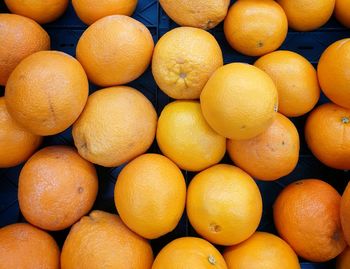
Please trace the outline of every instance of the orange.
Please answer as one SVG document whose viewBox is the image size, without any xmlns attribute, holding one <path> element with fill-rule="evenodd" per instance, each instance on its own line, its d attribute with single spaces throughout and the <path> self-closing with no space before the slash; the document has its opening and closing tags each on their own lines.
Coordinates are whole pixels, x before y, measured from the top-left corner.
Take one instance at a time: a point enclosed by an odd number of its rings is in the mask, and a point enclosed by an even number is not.
<svg viewBox="0 0 350 269">
<path fill-rule="evenodd" d="M 286 117 L 279 113 L 277 113 L 274 121 L 263 133 L 251 139 L 243 140 L 228 140 L 227 145 L 227 150 L 234 163 L 252 176 L 257 179 L 269 181 L 278 179 L 291 173 L 297 165 L 299 157 L 299 151 L 300 145 L 298 131 L 292 122 Z"/>
<path fill-rule="evenodd" d="M 218 164 L 203 171 L 196 175 L 192 180 L 188 188 L 187 199 L 187 213 L 189 220 L 196 232 L 209 241 L 213 243 L 228 246 L 237 244 L 249 238 L 256 230 L 259 224 L 262 214 L 262 198 L 258 187 L 254 181 L 249 175 L 239 168 L 231 165 L 223 164 Z"/>
<path fill-rule="evenodd" d="M 0 229 L 0 269 L 8 269 L 12 268 L 29 269 L 37 268 L 54 269 L 58 269 L 60 268 L 59 264 L 60 254 L 59 248 L 53 238 L 45 232 L 29 224 L 23 223 L 19 223 L 6 226 Z"/>
<path fill-rule="evenodd" d="M 164 156 L 157 154 L 145 154 L 138 157 L 126 165 L 118 176 L 114 192 L 114 196 L 115 202 L 119 215 L 125 224 L 133 231 L 145 238 L 154 239 L 159 237 L 173 230 L 179 222 L 184 210 L 186 198 L 186 183 L 180 169 L 174 163 Z"/>
<path fill-rule="evenodd" d="M 226 248 L 223 255 L 228 266 L 228 269 L 270 269 L 274 268 L 293 269 L 301 269 L 297 256 L 291 247 L 284 241 L 280 238 L 272 234 L 263 232 L 256 232 L 247 240 L 237 245 Z"/>
<path fill-rule="evenodd" d="M 87 78 L 84 70 L 77 60 L 65 53 L 56 51 L 42 51 L 33 54 L 23 60 L 15 69 L 9 78 L 5 91 L 5 97 L 6 105 L 11 116 L 21 125 L 31 132 L 38 135 L 52 135 L 63 131 L 69 127 L 78 117 L 82 111 L 87 100 L 89 87 Z"/>
<path fill-rule="evenodd" d="M 98 183 L 96 171 L 93 165 L 80 157 L 76 151 L 72 148 L 64 146 L 51 146 L 40 150 L 29 159 L 23 168 L 19 176 L 18 193 L 19 206 L 24 217 L 32 224 L 43 229 L 55 231 L 65 229 L 77 221 L 91 209 L 97 195 Z"/>
<path fill-rule="evenodd" d="M 350 13 L 348 12 L 350 9 L 350 1 L 346 0 L 336 0 L 335 3 L 335 16 L 339 22 L 340 22 L 345 26 L 349 28 L 350 28 Z"/>
<path fill-rule="evenodd" d="M 89 216 L 84 217 L 72 227 L 63 246 L 61 258 L 61 269 L 89 269 L 108 268 L 119 268 L 150 269 L 153 261 L 153 255 L 151 246 L 147 241 L 131 231 L 126 227 L 117 215 L 112 214 L 101 211 L 92 211 Z"/>
<path fill-rule="evenodd" d="M 233 63 L 224 66 L 215 71 L 205 86 L 200 97 L 201 106 L 204 117 L 212 128 L 221 135 L 228 138 L 237 140 L 244 139 L 248 139 L 256 136 L 263 132 L 273 121 L 277 111 L 278 103 L 278 94 L 275 84 L 269 76 L 258 68 L 248 64 L 240 63 Z"/>
<path fill-rule="evenodd" d="M 349 97 L 350 93 L 350 75 L 347 71 L 350 67 L 350 38 L 337 41 L 328 47 L 322 54 L 318 64 L 317 71 L 320 84 L 322 90 L 329 99 L 333 102 L 339 105 L 350 109 L 350 101 Z"/>
<path fill-rule="evenodd" d="M 43 50 L 50 50 L 50 38 L 46 31 L 41 26 L 31 19 L 21 16 L 13 14 L 7 14 L 1 13 L 0 18 L 0 85 L 6 85 L 8 78 L 11 73 L 21 60 L 35 52 Z"/>
<path fill-rule="evenodd" d="M 200 171 L 219 162 L 224 156 L 226 149 L 226 139 L 218 134 L 208 125 L 203 116 L 200 105 L 197 101 L 176 101 L 165 106 L 159 118 L 157 129 L 157 139 L 158 145 L 163 154 L 175 162 L 181 169 L 192 171 Z"/>
<path fill-rule="evenodd" d="M 343 232 L 344 232 L 345 238 L 348 244 L 350 243 L 350 185 L 349 182 L 342 196 L 341 202 L 340 213 L 341 220 Z"/>
<path fill-rule="evenodd" d="M 324 25 L 330 18 L 334 10 L 335 0 L 321 0 L 323 1 L 315 0 L 277 0 L 284 10 L 287 16 L 288 20 L 288 25 L 295 30 L 300 31 L 311 31 L 316 29 Z"/>
<path fill-rule="evenodd" d="M 305 138 L 308 146 L 312 152 L 321 162 L 330 167 L 337 169 L 343 169 L 347 170 L 350 169 L 350 109 L 346 109 L 331 103 L 327 103 L 320 106 L 313 110 L 306 121 L 305 130 Z"/>
<path fill-rule="evenodd" d="M 69 1 L 67 0 L 35 0 L 4 0 L 7 6 L 12 13 L 18 14 L 32 19 L 41 24 L 51 22 L 55 20 L 61 16 L 65 11 L 68 5 Z"/>
<path fill-rule="evenodd" d="M 234 49 L 243 54 L 251 56 L 259 56 L 273 51 L 280 47 L 286 38 L 288 27 L 287 18 L 282 8 L 273 0 L 267 0 L 263 1 L 259 0 L 246 0 L 244 1 L 238 1 L 233 4 L 230 9 L 224 23 L 224 31 L 227 41 Z"/>
<path fill-rule="evenodd" d="M 162 91 L 171 97 L 177 99 L 198 99 L 202 90 L 209 78 L 216 69 L 223 65 L 223 58 L 221 49 L 217 41 L 211 34 L 204 30 L 190 27 L 179 27 L 168 32 L 160 38 L 155 48 L 152 63 L 152 72 L 156 82 Z"/>
<path fill-rule="evenodd" d="M 96 2 L 95 0 L 71 0 L 75 11 L 79 18 L 86 24 L 90 25 L 96 21 L 104 17 L 111 15 L 124 15 L 131 16 L 135 9 L 138 2 L 138 0 L 104 0 Z"/>
<path fill-rule="evenodd" d="M 281 237 L 288 242 L 298 255 L 312 262 L 322 262 L 330 260 L 334 258 L 344 250 L 346 245 L 340 222 L 340 203 L 341 198 L 338 192 L 330 185 L 322 180 L 314 179 L 308 179 L 295 182 L 286 187 L 279 195 L 274 203 L 273 210 L 275 225 Z"/>
<path fill-rule="evenodd" d="M 0 97 L 0 149 L 0 168 L 3 168 L 15 166 L 23 162 L 29 158 L 39 146 L 42 142 L 42 138 L 27 131 L 17 124 L 11 117 L 8 113 L 7 109 L 5 105 L 5 101 L 4 97 Z"/>
<path fill-rule="evenodd" d="M 157 115 L 155 110 L 150 101 L 140 92 L 130 87 L 122 86 L 117 86 L 100 90 L 90 95 L 86 106 L 82 114 L 73 126 L 73 134 L 74 142 L 81 156 L 90 161 L 100 165 L 109 167 L 118 166 L 144 153 L 151 145 L 155 137 L 157 121 Z"/>
<path fill-rule="evenodd" d="M 302 56 L 294 52 L 280 50 L 264 55 L 253 64 L 267 73 L 274 81 L 277 87 L 279 99 L 279 112 L 289 117 L 297 117 L 305 114 L 312 110 L 318 101 L 320 96 L 320 90 L 316 70 L 309 61 Z"/>
<path fill-rule="evenodd" d="M 153 264 L 152 269 L 176 269 L 183 268 L 218 269 L 227 269 L 227 266 L 222 256 L 218 250 L 212 245 L 208 242 L 200 238 L 190 237 L 183 237 L 174 240 L 168 244 L 160 251 Z"/>
<path fill-rule="evenodd" d="M 140 22 L 134 19 L 124 15 L 115 15 L 102 18 L 94 23 L 83 33 L 78 42 L 76 50 L 76 56 L 83 66 L 90 80 L 94 83 L 101 86 L 112 86 L 127 83 L 139 77 L 147 68 L 151 60 L 154 44 L 150 31 Z"/>
<path fill-rule="evenodd" d="M 190 26 L 200 28 L 207 30 L 213 28 L 226 18 L 225 17 L 231 0 L 164 0 L 158 0 L 161 6 L 170 18 L 178 24 L 182 26 Z"/>
<path fill-rule="evenodd" d="M 336 264 L 336 269 L 346 269 L 350 268 L 350 248 L 349 246 L 337 257 Z"/>
</svg>

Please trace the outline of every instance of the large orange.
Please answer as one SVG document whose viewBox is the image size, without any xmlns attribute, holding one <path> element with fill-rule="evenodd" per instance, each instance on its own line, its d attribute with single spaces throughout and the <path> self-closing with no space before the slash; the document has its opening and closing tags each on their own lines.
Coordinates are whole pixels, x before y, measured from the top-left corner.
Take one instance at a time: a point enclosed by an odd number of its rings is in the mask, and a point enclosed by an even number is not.
<svg viewBox="0 0 350 269">
<path fill-rule="evenodd" d="M 68 0 L 10 0 L 5 0 L 6 5 L 12 13 L 18 14 L 32 19 L 41 24 L 51 22 L 55 20 L 63 14 L 67 7 L 69 2 Z"/>
<path fill-rule="evenodd" d="M 333 102 L 339 105 L 350 109 L 350 75 L 347 71 L 350 67 L 350 38 L 348 38 L 337 41 L 328 47 L 322 54 L 318 64 L 317 71 L 320 84 L 322 90 L 329 99 Z"/>
<path fill-rule="evenodd" d="M 320 106 L 311 112 L 307 120 L 305 127 L 305 138 L 308 146 L 314 155 L 323 163 L 330 167 L 338 169 L 343 169 L 347 170 L 350 169 L 350 109 L 343 108 L 332 103 L 328 103 Z"/>
<path fill-rule="evenodd" d="M 177 269 L 181 268 L 220 269 L 228 269 L 224 259 L 218 250 L 212 245 L 208 242 L 200 238 L 190 237 L 183 237 L 174 240 L 168 244 L 160 251 L 155 260 L 153 264 L 152 269 Z"/>
<path fill-rule="evenodd" d="M 135 9 L 138 2 L 138 0 L 100 0 L 97 2 L 94 0 L 71 0 L 75 11 L 79 18 L 86 24 L 90 25 L 96 21 L 106 16 L 113 15 L 124 15 L 131 16 Z"/>
<path fill-rule="evenodd" d="M 213 74 L 205 86 L 201 94 L 200 99 L 202 111 L 205 118 L 211 127 L 217 132 L 225 137 L 238 140 L 251 138 L 263 132 L 273 121 L 278 108 L 278 95 L 276 87 L 273 81 L 267 74 L 256 67 L 248 64 L 240 63 L 232 63 L 219 68 Z"/>
<path fill-rule="evenodd" d="M 246 0 L 244 1 L 238 1 L 233 4 L 230 9 L 224 23 L 224 32 L 227 40 L 232 47 L 240 53 L 252 56 L 259 56 L 273 51 L 280 47 L 287 35 L 288 27 L 287 18 L 282 8 L 273 0 L 267 0 L 263 1 L 259 0 Z"/>
<path fill-rule="evenodd" d="M 341 198 L 338 192 L 332 186 L 325 182 L 317 179 L 308 179 L 295 182 L 286 187 L 278 196 L 273 206 L 274 220 L 277 229 L 282 238 L 288 242 L 298 255 L 310 261 L 317 262 L 323 262 L 334 258 L 344 250 L 346 245 L 340 222 L 340 206 Z"/>
<path fill-rule="evenodd" d="M 192 171 L 200 171 L 219 162 L 224 156 L 226 149 L 226 139 L 222 136 L 218 134 L 208 125 L 203 116 L 200 105 L 197 101 L 176 101 L 167 105 L 163 110 L 159 118 L 157 129 L 157 141 L 162 153 L 171 159 L 182 169 Z"/>
<path fill-rule="evenodd" d="M 129 268 L 136 269 L 151 269 L 153 258 L 152 248 L 146 240 L 129 230 L 117 215 L 112 214 L 101 211 L 92 211 L 90 215 L 84 217 L 72 227 L 67 237 L 62 250 L 61 261 L 61 269 L 87 269 L 116 268 L 125 269 Z"/>
<path fill-rule="evenodd" d="M 254 65 L 258 67 L 270 75 L 277 87 L 279 99 L 279 112 L 289 117 L 298 117 L 312 110 L 318 101 L 320 96 L 320 90 L 316 70 L 309 61 L 302 56 L 294 52 L 279 50 L 281 51 L 276 51 L 263 56 L 256 61 Z"/>
<path fill-rule="evenodd" d="M 207 30 L 213 28 L 226 18 L 225 17 L 231 0 L 164 0 L 159 0 L 160 5 L 164 9 L 168 16 L 178 24 L 184 26 L 190 26 L 200 28 Z"/>
<path fill-rule="evenodd" d="M 192 180 L 188 188 L 187 200 L 186 205 L 188 218 L 194 229 L 204 238 L 213 243 L 228 246 L 240 243 L 250 237 L 256 230 L 260 222 L 262 211 L 262 198 L 258 187 L 254 181 L 249 175 L 239 168 L 231 165 L 224 164 L 220 164 L 211 167 L 197 174 Z"/>
<path fill-rule="evenodd" d="M 278 179 L 292 172 L 298 163 L 300 145 L 298 131 L 292 122 L 286 117 L 279 113 L 277 113 L 274 121 L 263 133 L 251 139 L 243 140 L 228 140 L 227 145 L 227 149 L 230 156 L 234 163 L 255 178 L 268 181 Z"/>
<path fill-rule="evenodd" d="M 68 227 L 77 221 L 91 209 L 97 195 L 98 183 L 96 171 L 93 165 L 79 156 L 75 149 L 64 146 L 51 146 L 40 150 L 29 159 L 23 168 L 19 176 L 18 193 L 19 206 L 24 217 L 31 223 L 38 227 L 48 230 L 61 230 Z"/>
<path fill-rule="evenodd" d="M 247 240 L 237 245 L 226 248 L 223 254 L 229 269 L 283 269 L 301 269 L 297 256 L 291 247 L 282 239 L 272 234 L 263 232 L 256 232 Z"/>
<path fill-rule="evenodd" d="M 80 38 L 77 45 L 76 52 L 77 59 L 81 62 L 90 80 L 94 83 L 101 86 L 113 86 L 127 83 L 139 77 L 147 68 L 151 60 L 154 44 L 150 31 L 140 22 L 134 19 L 124 15 L 111 15 L 103 18 L 95 22 L 86 30 Z"/>
<path fill-rule="evenodd" d="M 216 69 L 223 65 L 223 59 L 222 52 L 218 43 L 211 34 L 204 30 L 190 27 L 179 27 L 168 32 L 160 38 L 155 48 L 152 61 L 152 73 L 159 87 L 169 96 L 176 99 L 198 99 L 202 90 L 209 78 Z"/>
<path fill-rule="evenodd" d="M 42 135 L 52 135 L 63 131 L 69 127 L 78 117 L 84 108 L 88 95 L 88 81 L 84 70 L 77 60 L 65 53 L 56 51 L 41 51 L 33 54 L 23 60 L 15 69 L 9 78 L 5 91 L 5 99 L 8 110 L 10 114 L 17 122 L 30 131 L 35 134 Z"/>
<path fill-rule="evenodd" d="M 59 264 L 60 254 L 59 248 L 53 238 L 45 232 L 29 224 L 23 223 L 19 223 L 6 226 L 0 229 L 0 269 L 31 269 L 35 268 L 50 269 L 58 269 L 60 268 Z"/>
<path fill-rule="evenodd" d="M 334 9 L 335 1 L 336 0 L 282 0 L 277 0 L 284 10 L 287 16 L 288 20 L 288 25 L 292 28 L 299 31 L 309 31 L 317 29 L 323 25 L 329 20 L 332 15 Z"/>
<path fill-rule="evenodd" d="M 335 3 L 335 16 L 339 22 L 340 22 L 345 26 L 349 28 L 350 28 L 350 12 L 349 14 L 350 6 L 350 1 L 346 0 L 336 0 Z"/>
<path fill-rule="evenodd" d="M 349 269 L 350 267 L 350 248 L 349 246 L 337 257 L 336 264 L 336 269 Z"/>
<path fill-rule="evenodd" d="M 345 237 L 346 240 L 349 245 L 350 243 L 350 184 L 349 182 L 342 196 L 341 203 L 340 211 L 341 221 L 342 226 Z"/>
<path fill-rule="evenodd" d="M 33 134 L 24 129 L 16 123 L 8 113 L 5 103 L 4 97 L 0 97 L 0 150 L 0 168 L 15 166 L 21 163 L 29 158 L 38 147 L 41 143 L 42 139 L 41 137 Z"/>
<path fill-rule="evenodd" d="M 140 92 L 130 87 L 122 86 L 117 86 L 100 90 L 89 96 L 87 104 L 82 114 L 73 126 L 73 134 L 74 142 L 81 156 L 94 163 L 108 167 L 117 166 L 134 158 L 143 153 L 149 148 L 153 141 L 156 133 L 157 117 L 156 111 L 149 100 Z"/>
<path fill-rule="evenodd" d="M 186 183 L 180 169 L 169 159 L 159 154 L 145 154 L 138 157 L 126 165 L 118 176 L 114 192 L 114 197 L 119 216 L 128 227 L 135 232 L 145 238 L 154 239 L 159 237 L 173 230 L 177 225 L 184 211 L 186 198 Z"/>
<path fill-rule="evenodd" d="M 7 14 L 1 13 L 0 18 L 0 85 L 6 85 L 8 78 L 11 73 L 21 60 L 33 53 L 38 51 L 50 49 L 50 37 L 42 27 L 31 19 L 21 16 L 13 14 Z"/>
</svg>

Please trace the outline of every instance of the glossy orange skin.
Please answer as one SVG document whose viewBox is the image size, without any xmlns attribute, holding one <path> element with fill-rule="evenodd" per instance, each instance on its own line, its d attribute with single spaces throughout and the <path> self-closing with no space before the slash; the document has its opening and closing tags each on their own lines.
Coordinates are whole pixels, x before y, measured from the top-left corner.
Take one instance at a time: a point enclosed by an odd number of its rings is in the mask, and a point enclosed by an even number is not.
<svg viewBox="0 0 350 269">
<path fill-rule="evenodd" d="M 342 196 L 340 210 L 340 212 L 342 227 L 347 243 L 350 244 L 350 199 L 350 185 L 349 182 Z"/>
<path fill-rule="evenodd" d="M 345 250 L 337 257 L 336 262 L 336 269 L 346 269 L 350 268 L 350 248 L 348 245 Z"/>
<path fill-rule="evenodd" d="M 335 8 L 334 13 L 337 20 L 345 26 L 349 28 L 350 28 L 350 15 L 348 11 L 350 10 L 350 2 L 346 0 L 336 0 L 335 4 Z"/>
</svg>

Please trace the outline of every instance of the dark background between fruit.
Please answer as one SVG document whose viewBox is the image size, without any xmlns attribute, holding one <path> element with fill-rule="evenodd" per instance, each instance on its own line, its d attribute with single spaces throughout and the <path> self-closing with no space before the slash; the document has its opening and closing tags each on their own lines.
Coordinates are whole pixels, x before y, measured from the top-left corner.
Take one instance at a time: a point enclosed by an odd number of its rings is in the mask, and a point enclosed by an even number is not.
<svg viewBox="0 0 350 269">
<path fill-rule="evenodd" d="M 303 132 L 306 116 L 292 119 L 298 129 L 301 140 L 300 158 L 297 166 L 291 174 L 274 182 L 263 182 L 257 181 L 263 197 L 264 207 L 263 216 L 258 230 L 276 233 L 273 222 L 272 213 L 272 205 L 279 192 L 288 184 L 299 179 L 310 178 L 319 178 L 325 180 L 342 193 L 349 179 L 349 172 L 331 169 L 321 164 L 310 152 L 305 143 Z M 332 42 L 343 38 L 350 37 L 350 29 L 343 28 L 333 17 L 324 27 L 312 32 L 297 32 L 289 29 L 287 38 L 280 49 L 290 50 L 305 56 L 315 67 L 321 54 Z M 79 38 L 87 27 L 78 19 L 71 5 L 60 19 L 52 23 L 42 26 L 50 33 L 52 50 L 59 50 L 75 56 L 75 48 Z M 23 165 L 8 169 L 0 169 L 0 227 L 13 223 L 25 221 L 18 207 L 17 194 L 17 186 L 19 173 Z M 176 26 L 162 10 L 157 0 L 140 0 L 133 17 L 146 25 L 152 34 L 155 42 L 165 33 Z M 99 176 L 99 191 L 97 199 L 93 208 L 116 213 L 113 196 L 114 187 L 116 178 L 122 167 L 108 168 L 96 166 Z M 165 105 L 171 101 L 156 85 L 149 68 L 142 76 L 130 84 L 144 94 L 153 103 L 159 115 Z M 223 52 L 225 63 L 239 62 L 253 63 L 256 58 L 244 56 L 233 50 L 228 44 L 225 39 L 221 24 L 210 31 L 218 40 Z M 188 236 L 197 236 L 185 214 L 176 229 L 172 232 L 152 242 L 155 255 L 166 244 L 177 237 Z M 46 137 L 42 146 L 57 145 L 74 145 L 70 128 L 64 132 L 57 135 Z M 334 261 L 318 264 L 311 263 L 301 260 L 302 269 L 334 268 Z M 63 231 L 51 233 L 61 247 L 69 229 Z M 187 183 L 189 183 L 194 174 L 183 170 Z M 155 142 L 148 152 L 160 152 Z M 0 12 L 9 12 L 1 0 L 0 5 Z M 90 94 L 99 88 L 90 84 Z M 323 95 L 318 104 L 329 102 Z M 222 163 L 232 163 L 226 155 Z M 0 87 L 0 96 L 4 95 L 4 87 Z"/>
</svg>

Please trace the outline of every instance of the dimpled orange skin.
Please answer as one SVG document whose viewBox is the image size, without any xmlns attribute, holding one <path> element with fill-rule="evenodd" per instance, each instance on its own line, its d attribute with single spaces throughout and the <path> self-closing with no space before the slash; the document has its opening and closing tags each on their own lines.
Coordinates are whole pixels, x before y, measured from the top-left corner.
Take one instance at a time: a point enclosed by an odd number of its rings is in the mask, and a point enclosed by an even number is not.
<svg viewBox="0 0 350 269">
<path fill-rule="evenodd" d="M 117 179 L 114 192 L 114 197 L 119 216 L 130 229 L 143 237 L 149 239 L 154 239 L 170 232 L 177 226 L 184 211 L 186 198 L 186 183 L 180 169 L 169 159 L 159 154 L 144 154 L 133 160 L 124 167 Z"/>
<path fill-rule="evenodd" d="M 335 5 L 335 15 L 336 19 L 340 22 L 345 26 L 349 28 L 350 28 L 350 12 L 349 14 L 350 6 L 350 1 L 346 0 L 336 0 Z"/>
<path fill-rule="evenodd" d="M 72 227 L 63 246 L 61 258 L 61 269 L 90 269 L 109 268 L 118 268 L 147 269 L 151 269 L 153 258 L 152 249 L 148 241 L 139 236 L 127 228 L 121 220 L 119 216 L 101 211 L 92 211 L 89 215 L 84 217 Z"/>
<path fill-rule="evenodd" d="M 349 182 L 342 196 L 341 202 L 340 213 L 342 226 L 345 237 L 346 240 L 349 245 L 350 241 L 350 185 Z"/>
<path fill-rule="evenodd" d="M 50 50 L 50 38 L 46 31 L 41 26 L 31 19 L 21 16 L 13 14 L 7 14 L 1 13 L 0 18 L 0 85 L 6 85 L 9 76 L 21 60 L 35 52 L 43 50 Z"/>
<path fill-rule="evenodd" d="M 336 262 L 336 269 L 346 269 L 350 268 L 350 248 L 349 246 L 337 257 Z"/>
<path fill-rule="evenodd" d="M 300 265 L 296 254 L 290 246 L 282 239 L 272 234 L 263 232 L 256 232 L 247 240 L 237 245 L 226 248 L 223 254 L 228 267 L 228 269 L 275 269 L 279 268 L 288 269 L 300 269 Z"/>
<path fill-rule="evenodd" d="M 0 229 L 0 269 L 8 269 L 12 268 L 29 269 L 37 268 L 48 269 L 60 269 L 60 251 L 54 239 L 47 233 L 29 224 L 23 223 L 16 223 L 4 227 Z"/>
<path fill-rule="evenodd" d="M 321 162 L 330 167 L 337 169 L 347 170 L 350 169 L 350 109 L 343 108 L 332 103 L 327 103 L 318 107 L 311 112 L 305 124 L 305 138 L 308 146 L 312 152 Z"/>
<path fill-rule="evenodd" d="M 277 113 L 274 122 L 261 134 L 251 139 L 243 140 L 227 140 L 227 150 L 231 158 L 236 165 L 244 170 L 253 177 L 257 179 L 269 181 L 276 180 L 291 173 L 298 163 L 300 145 L 298 131 L 292 122 L 286 117 L 279 113 Z"/>
<path fill-rule="evenodd" d="M 288 117 L 297 117 L 303 115 L 312 110 L 318 101 L 320 96 L 320 87 L 318 81 L 316 70 L 308 60 L 296 53 L 289 51 L 280 50 L 265 55 L 258 59 L 254 64 L 257 67 L 261 69 L 271 76 L 277 87 L 279 99 L 279 112 Z"/>
<path fill-rule="evenodd" d="M 237 1 L 232 5 L 224 22 L 224 30 L 225 36 L 228 42 L 234 49 L 243 54 L 251 56 L 260 56 L 278 49 L 282 44 L 287 36 L 288 28 L 287 18 L 283 10 L 275 1 L 271 0 L 259 1 L 261 0 L 246 0 L 244 1 Z"/>
<path fill-rule="evenodd" d="M 88 28 L 79 39 L 76 50 L 76 57 L 83 66 L 90 80 L 95 84 L 101 86 L 113 86 L 127 83 L 139 77 L 147 68 L 150 63 L 154 47 L 154 43 L 150 31 L 140 22 L 130 17 L 123 15 L 111 15 L 103 18 L 97 21 L 90 26 Z"/>
<path fill-rule="evenodd" d="M 350 109 L 350 75 L 347 71 L 350 67 L 350 38 L 348 38 L 337 41 L 329 46 L 322 54 L 318 64 L 317 71 L 320 84 L 322 90 L 327 97 L 333 102 L 339 105 Z"/>
<path fill-rule="evenodd" d="M 231 165 L 223 164 L 218 164 L 207 169 L 196 175 L 192 180 L 188 188 L 186 206 L 188 218 L 191 224 L 198 234 L 210 242 L 221 245 L 229 246 L 240 243 L 250 237 L 256 230 L 260 222 L 262 214 L 262 198 L 258 187 L 254 181 L 249 175 L 239 168 Z"/>
<path fill-rule="evenodd" d="M 93 165 L 80 157 L 74 148 L 63 146 L 51 146 L 40 150 L 29 159 L 23 168 L 19 176 L 18 193 L 19 206 L 24 217 L 31 223 L 40 228 L 53 231 L 60 230 L 68 227 L 77 221 L 90 210 L 97 196 L 98 182 L 96 171 Z"/>
<path fill-rule="evenodd" d="M 239 63 L 231 63 L 223 66 L 216 70 L 205 86 L 200 96 L 200 100 L 202 112 L 209 125 L 218 133 L 227 138 L 239 140 L 242 139 L 248 139 L 256 136 L 263 132 L 273 121 L 277 111 L 278 105 L 278 93 L 275 85 L 271 78 L 264 72 L 258 68 L 249 64 Z"/>
<path fill-rule="evenodd" d="M 159 253 L 156 258 L 153 264 L 152 269 L 176 269 L 183 268 L 218 269 L 228 269 L 224 259 L 218 250 L 211 244 L 205 240 L 200 238 L 190 237 L 183 237 L 174 240 L 166 245 Z"/>
<path fill-rule="evenodd" d="M 42 141 L 42 137 L 33 134 L 24 129 L 15 122 L 8 113 L 5 103 L 4 97 L 0 97 L 0 150 L 0 168 L 5 168 L 15 166 L 21 163 L 29 158 L 34 152 L 38 148 Z"/>
<path fill-rule="evenodd" d="M 345 249 L 346 245 L 340 222 L 340 206 L 341 198 L 338 192 L 330 185 L 322 180 L 314 179 L 308 179 L 295 182 L 286 187 L 279 195 L 276 200 L 273 207 L 273 212 L 275 225 L 279 234 L 294 250 L 298 255 L 312 262 L 324 262 L 333 259 Z"/>
<path fill-rule="evenodd" d="M 89 87 L 87 77 L 82 67 L 76 59 L 67 54 L 57 51 L 41 51 L 31 55 L 22 61 L 15 69 L 10 76 L 5 89 L 5 97 L 6 105 L 11 116 L 21 125 L 34 134 L 46 136 L 56 134 L 62 132 L 75 122 L 82 111 L 87 100 Z"/>
</svg>

